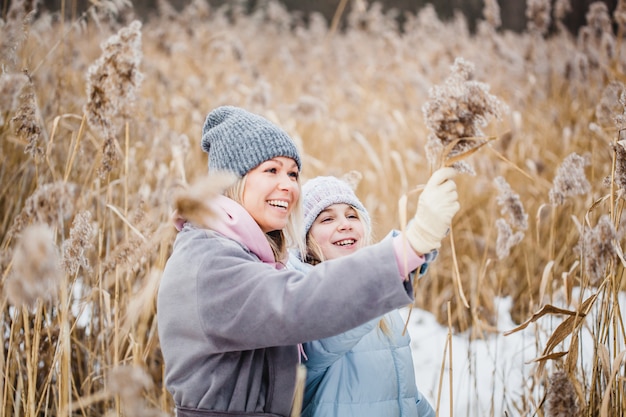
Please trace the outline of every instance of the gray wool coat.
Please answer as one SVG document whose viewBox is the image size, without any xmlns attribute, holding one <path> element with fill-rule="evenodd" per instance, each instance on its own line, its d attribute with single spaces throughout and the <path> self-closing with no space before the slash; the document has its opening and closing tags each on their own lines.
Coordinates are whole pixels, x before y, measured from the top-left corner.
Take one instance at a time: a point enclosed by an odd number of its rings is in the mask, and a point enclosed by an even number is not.
<svg viewBox="0 0 626 417">
<path fill-rule="evenodd" d="M 402 282 L 391 238 L 362 249 L 353 255 L 322 263 L 305 273 L 291 269 L 277 269 L 272 265 L 263 262 L 243 244 L 213 231 L 186 227 L 177 236 L 171 256 L 166 265 L 158 293 L 157 312 L 159 338 L 165 365 L 165 385 L 173 396 L 179 417 L 198 416 L 290 416 L 294 393 L 296 368 L 299 361 L 298 344 L 338 334 L 412 302 L 411 284 Z"/>
</svg>

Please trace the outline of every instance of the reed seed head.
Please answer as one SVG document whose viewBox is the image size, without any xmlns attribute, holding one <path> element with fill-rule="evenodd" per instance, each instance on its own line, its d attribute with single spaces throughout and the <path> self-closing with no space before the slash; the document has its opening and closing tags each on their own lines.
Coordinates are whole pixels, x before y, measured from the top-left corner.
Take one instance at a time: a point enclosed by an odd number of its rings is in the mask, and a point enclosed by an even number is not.
<svg viewBox="0 0 626 417">
<path fill-rule="evenodd" d="M 113 393 L 121 396 L 125 398 L 141 397 L 142 390 L 150 388 L 153 384 L 153 381 L 143 369 L 137 366 L 121 365 L 112 369 L 108 376 L 109 390 Z"/>
<path fill-rule="evenodd" d="M 197 182 L 191 187 L 187 189 L 179 191 L 175 196 L 174 207 L 180 217 L 189 221 L 199 226 L 207 227 L 214 218 L 215 214 L 211 204 L 211 200 L 222 193 L 236 182 L 236 177 L 226 172 L 221 172 L 208 175 Z"/>
<path fill-rule="evenodd" d="M 4 117 L 6 113 L 11 113 L 16 109 L 20 102 L 20 93 L 25 84 L 29 82 L 29 79 L 27 75 L 23 73 L 2 73 L 0 76 L 0 126 L 5 125 L 5 119 Z"/>
<path fill-rule="evenodd" d="M 500 218 L 496 220 L 497 235 L 496 242 L 496 256 L 501 260 L 509 256 L 511 249 L 522 241 L 525 233 L 518 231 L 514 233 L 509 224 L 504 219 Z"/>
<path fill-rule="evenodd" d="M 457 58 L 451 68 L 451 74 L 442 85 L 432 87 L 429 91 L 429 99 L 422 109 L 427 127 L 430 131 L 426 148 L 428 159 L 434 166 L 439 158 L 438 153 L 448 145 L 459 139 L 447 156 L 457 155 L 483 144 L 483 141 L 463 139 L 483 136 L 482 127 L 486 126 L 491 117 L 499 118 L 508 108 L 499 99 L 489 93 L 489 85 L 472 80 L 475 66 L 462 58 Z M 459 160 L 454 166 L 461 172 L 473 172 L 473 168 Z"/>
<path fill-rule="evenodd" d="M 121 127 L 120 119 L 127 120 L 131 118 L 136 100 L 136 95 L 144 76 L 139 70 L 139 65 L 142 57 L 141 48 L 141 23 L 135 19 L 129 26 L 124 28 L 101 45 L 103 52 L 99 59 L 89 67 L 87 74 L 87 102 L 84 107 L 89 125 L 104 137 L 103 160 L 99 173 L 101 178 L 112 170 L 119 158 L 115 142 L 115 136 Z"/>
<path fill-rule="evenodd" d="M 619 131 L 619 139 L 624 139 L 623 130 L 626 129 L 626 88 L 621 84 L 621 90 L 619 94 L 617 102 L 619 105 L 616 104 L 615 107 L 611 107 L 611 110 L 615 110 L 615 113 L 619 113 L 614 117 L 615 124 Z"/>
<path fill-rule="evenodd" d="M 124 415 L 138 417 L 166 417 L 166 414 L 148 405 L 143 396 L 143 392 L 150 389 L 154 386 L 154 382 L 147 372 L 140 366 L 122 365 L 113 368 L 109 374 L 107 379 L 109 390 L 114 394 L 120 396 L 122 408 L 124 412 Z"/>
<path fill-rule="evenodd" d="M 498 4 L 497 0 L 485 0 L 484 5 L 483 11 L 483 15 L 485 19 L 489 24 L 492 28 L 496 29 L 501 26 L 501 19 L 500 8 Z"/>
<path fill-rule="evenodd" d="M 53 233 L 48 226 L 41 224 L 35 224 L 24 229 L 18 240 L 14 253 L 12 270 L 6 284 L 7 297 L 12 304 L 17 306 L 24 305 L 33 308 L 38 300 L 51 301 L 55 300 L 58 295 L 58 291 L 63 275 L 61 269 L 59 256 Z"/>
<path fill-rule="evenodd" d="M 617 186 L 617 190 L 622 196 L 626 196 L 626 140 L 621 140 L 611 145 L 615 153 L 616 162 L 615 166 L 614 179 L 615 185 Z M 605 185 L 609 186 L 611 181 L 611 177 L 609 174 L 604 180 Z"/>
<path fill-rule="evenodd" d="M 613 34 L 612 25 L 612 21 L 606 4 L 599 1 L 597 1 L 590 4 L 587 12 L 585 16 L 587 25 L 590 28 L 593 35 L 596 39 L 601 39 L 603 34 L 606 33 Z"/>
<path fill-rule="evenodd" d="M 129 269 L 134 271 L 138 270 L 140 265 L 146 260 L 146 254 L 153 250 L 153 245 L 157 243 L 150 239 L 151 230 L 151 226 L 143 208 L 143 203 L 140 203 L 129 216 L 129 221 L 140 234 L 134 233 L 130 234 L 128 239 L 116 245 L 101 264 L 101 274 L 107 274 L 117 268 L 121 270 Z"/>
<path fill-rule="evenodd" d="M 15 69 L 18 64 L 19 58 L 18 53 L 23 45 L 28 36 L 28 29 L 32 23 L 37 12 L 37 2 L 32 0 L 14 0 L 9 4 L 9 8 L 6 17 L 6 22 L 2 28 L 2 35 L 0 38 L 0 55 L 4 66 Z"/>
<path fill-rule="evenodd" d="M 623 33 L 626 29 L 626 1 L 622 0 L 619 0 L 613 13 L 613 17 L 618 26 L 618 33 Z"/>
<path fill-rule="evenodd" d="M 589 281 L 592 286 L 597 286 L 604 280 L 607 268 L 610 262 L 616 259 L 617 252 L 614 246 L 614 242 L 617 238 L 617 233 L 609 215 L 606 214 L 601 216 L 596 226 L 591 229 L 585 228 L 582 232 L 578 244 L 575 249 L 579 254 L 583 256 L 585 272 L 589 278 Z"/>
<path fill-rule="evenodd" d="M 515 193 L 507 182 L 503 177 L 499 176 L 494 180 L 500 192 L 497 198 L 497 202 L 501 208 L 500 214 L 507 216 L 511 225 L 518 229 L 525 230 L 528 228 L 528 216 L 524 209 L 520 199 L 519 194 Z"/>
<path fill-rule="evenodd" d="M 63 265 L 66 273 L 71 276 L 75 275 L 80 267 L 90 272 L 90 267 L 89 260 L 86 254 L 93 246 L 92 238 L 94 238 L 96 229 L 94 225 L 91 221 L 92 217 L 91 212 L 87 211 L 82 211 L 76 215 L 73 222 L 69 239 L 65 240 L 62 245 Z"/>
<path fill-rule="evenodd" d="M 553 186 L 549 192 L 549 198 L 552 205 L 562 205 L 568 197 L 587 194 L 590 191 L 591 187 L 585 175 L 584 168 L 590 163 L 587 159 L 575 153 L 570 153 L 565 159 L 558 169 L 555 177 L 553 181 Z"/>
<path fill-rule="evenodd" d="M 35 190 L 32 195 L 27 198 L 19 215 L 15 217 L 12 225 L 8 233 L 10 236 L 18 234 L 30 223 L 43 223 L 52 228 L 62 227 L 66 219 L 70 218 L 74 210 L 74 203 L 77 187 L 75 184 L 61 181 L 42 185 Z"/>
<path fill-rule="evenodd" d="M 566 372 L 559 369 L 550 376 L 546 396 L 546 417 L 577 417 L 579 412 L 576 393 L 573 385 Z"/>
<path fill-rule="evenodd" d="M 554 6 L 554 18 L 558 21 L 562 21 L 568 13 L 572 11 L 572 9 L 570 0 L 556 0 Z"/>
<path fill-rule="evenodd" d="M 546 34 L 550 25 L 551 21 L 550 15 L 551 11 L 551 4 L 550 0 L 527 0 L 526 7 L 526 16 L 528 20 L 528 28 L 530 32 L 534 31 L 544 35 Z"/>
<path fill-rule="evenodd" d="M 612 81 L 603 89 L 601 97 L 596 107 L 595 113 L 598 124 L 605 128 L 611 127 L 615 125 L 620 129 L 626 127 L 624 115 L 625 106 L 624 105 L 624 93 L 625 89 L 624 84 L 618 81 Z"/>
<path fill-rule="evenodd" d="M 22 88 L 20 96 L 20 105 L 15 116 L 11 120 L 15 128 L 16 134 L 21 138 L 27 142 L 24 152 L 29 154 L 34 158 L 41 158 L 44 153 L 44 149 L 39 143 L 39 139 L 42 130 L 37 115 L 37 107 L 35 94 L 32 82 L 29 76 L 27 81 Z"/>
</svg>

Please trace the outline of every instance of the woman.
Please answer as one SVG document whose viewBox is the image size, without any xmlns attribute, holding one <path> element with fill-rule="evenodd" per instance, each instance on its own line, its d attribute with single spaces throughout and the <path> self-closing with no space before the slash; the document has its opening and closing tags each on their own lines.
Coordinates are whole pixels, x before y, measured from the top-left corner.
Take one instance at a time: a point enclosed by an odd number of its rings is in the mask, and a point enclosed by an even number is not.
<svg viewBox="0 0 626 417">
<path fill-rule="evenodd" d="M 307 374 L 302 416 L 307 417 L 435 417 L 434 410 L 416 386 L 409 334 L 403 334 L 404 322 L 397 309 L 385 315 L 339 335 L 311 342 L 305 344 Z M 302 258 L 308 263 L 313 265 L 347 256 L 370 244 L 371 238 L 371 224 L 369 214 L 348 183 L 335 177 L 315 177 L 303 186 L 306 252 Z M 436 250 L 427 255 L 429 261 L 436 256 Z M 420 273 L 424 273 L 427 264 L 423 263 Z"/>
<path fill-rule="evenodd" d="M 177 236 L 172 253 L 165 266 L 158 294 L 157 311 L 159 337 L 165 364 L 165 385 L 173 396 L 178 417 L 219 416 L 288 416 L 292 406 L 297 365 L 299 360 L 299 344 L 341 333 L 413 301 L 409 274 L 424 262 L 423 255 L 440 244 L 459 206 L 452 175 L 442 175 L 427 188 L 436 193 L 446 189 L 445 199 L 419 202 L 418 211 L 435 213 L 435 217 L 407 231 L 406 242 L 402 236 L 371 246 L 333 263 L 324 263 L 306 273 L 284 268 L 290 238 L 298 237 L 300 207 L 300 156 L 291 138 L 282 130 L 264 118 L 233 106 L 224 106 L 209 112 L 202 130 L 202 149 L 208 153 L 209 172 L 230 171 L 240 178 L 236 184 L 211 203 L 219 218 L 207 229 L 186 223 Z"/>
</svg>

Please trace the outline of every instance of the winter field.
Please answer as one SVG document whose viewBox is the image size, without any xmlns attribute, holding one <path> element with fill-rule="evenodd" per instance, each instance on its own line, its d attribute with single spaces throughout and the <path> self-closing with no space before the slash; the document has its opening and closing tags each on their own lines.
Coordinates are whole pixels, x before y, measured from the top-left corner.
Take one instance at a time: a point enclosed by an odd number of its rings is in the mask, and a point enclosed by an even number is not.
<svg viewBox="0 0 626 417">
<path fill-rule="evenodd" d="M 172 416 L 173 403 L 162 383 L 163 368 L 155 319 L 155 294 L 176 232 L 168 219 L 178 192 L 188 190 L 205 175 L 207 160 L 199 145 L 202 124 L 208 111 L 224 103 L 241 106 L 274 120 L 295 138 L 303 154 L 303 179 L 358 170 L 364 175 L 357 192 L 371 213 L 378 238 L 393 228 L 401 229 L 415 209 L 419 186 L 441 165 L 454 165 L 464 173 L 457 179 L 461 209 L 435 263 L 415 288 L 416 299 L 406 326 L 412 337 L 418 384 L 442 416 L 626 416 L 626 330 L 624 326 L 624 194 L 626 190 L 626 45 L 626 4 L 620 0 L 615 11 L 598 2 L 589 6 L 586 25 L 572 35 L 561 24 L 570 1 L 528 1 L 528 27 L 522 34 L 501 30 L 497 1 L 485 0 L 484 19 L 473 34 L 462 16 L 442 22 L 430 6 L 406 18 L 403 30 L 377 5 L 355 0 L 346 11 L 346 30 L 313 14 L 307 22 L 273 2 L 261 1 L 252 15 L 244 14 L 236 1 L 226 9 L 209 8 L 202 0 L 193 0 L 180 12 L 161 0 L 158 13 L 141 23 L 123 0 L 96 2 L 81 16 L 31 12 L 35 2 L 13 1 L 0 25 L 0 342 L 0 416 Z"/>
<path fill-rule="evenodd" d="M 412 339 L 413 360 L 419 388 L 427 397 L 440 416 L 504 416 L 535 415 L 531 412 L 522 411 L 529 406 L 524 402 L 541 402 L 546 394 L 546 381 L 535 379 L 535 367 L 531 362 L 541 356 L 541 351 L 562 320 L 545 320 L 541 323 L 512 334 L 505 334 L 518 325 L 511 320 L 509 311 L 511 304 L 510 298 L 494 300 L 498 310 L 497 331 L 492 336 L 472 339 L 471 332 L 449 334 L 448 329 L 440 325 L 432 314 L 423 310 L 413 310 L 407 329 Z M 580 373 L 593 372 L 595 336 L 592 329 L 587 327 L 580 331 Z M 561 408 L 559 413 L 551 412 L 550 416 L 566 416 L 573 415 L 568 408 Z M 618 300 L 623 306 L 626 301 L 626 296 L 622 292 Z M 619 415 L 619 410 L 607 411 L 609 415 Z M 402 316 L 408 317 L 407 309 Z M 626 318 L 622 312 L 622 321 Z"/>
</svg>

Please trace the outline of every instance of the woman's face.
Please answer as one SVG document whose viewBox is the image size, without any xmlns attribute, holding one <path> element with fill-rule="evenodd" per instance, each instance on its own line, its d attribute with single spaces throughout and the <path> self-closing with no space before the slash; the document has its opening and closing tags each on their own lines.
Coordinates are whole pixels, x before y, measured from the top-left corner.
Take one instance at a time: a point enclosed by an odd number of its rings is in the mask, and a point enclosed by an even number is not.
<svg viewBox="0 0 626 417">
<path fill-rule="evenodd" d="M 326 260 L 330 260 L 344 256 L 354 252 L 365 244 L 365 228 L 356 210 L 350 205 L 342 203 L 338 203 L 328 207 L 319 214 L 313 223 L 309 231 L 310 236 L 317 242 Z"/>
<path fill-rule="evenodd" d="M 300 186 L 298 181 L 299 173 L 298 166 L 293 159 L 285 157 L 277 157 L 264 162 L 248 172 L 243 194 L 242 204 L 265 233 L 283 229 L 287 226 L 289 218 L 300 196 Z"/>
</svg>

